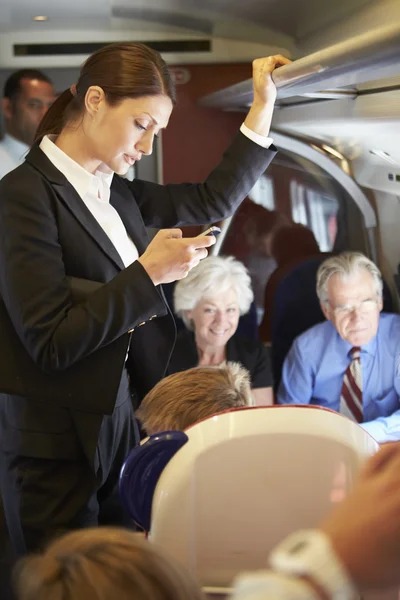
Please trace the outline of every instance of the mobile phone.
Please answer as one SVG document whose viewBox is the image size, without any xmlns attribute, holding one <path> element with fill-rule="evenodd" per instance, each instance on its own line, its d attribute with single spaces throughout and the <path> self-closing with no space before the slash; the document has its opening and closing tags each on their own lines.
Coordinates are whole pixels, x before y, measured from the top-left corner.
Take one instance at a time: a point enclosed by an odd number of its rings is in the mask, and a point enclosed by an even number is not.
<svg viewBox="0 0 400 600">
<path fill-rule="evenodd" d="M 221 233 L 221 229 L 219 227 L 215 226 L 211 226 L 210 228 L 198 235 L 205 236 L 203 235 L 208 236 L 214 235 L 215 237 L 219 235 Z"/>
</svg>

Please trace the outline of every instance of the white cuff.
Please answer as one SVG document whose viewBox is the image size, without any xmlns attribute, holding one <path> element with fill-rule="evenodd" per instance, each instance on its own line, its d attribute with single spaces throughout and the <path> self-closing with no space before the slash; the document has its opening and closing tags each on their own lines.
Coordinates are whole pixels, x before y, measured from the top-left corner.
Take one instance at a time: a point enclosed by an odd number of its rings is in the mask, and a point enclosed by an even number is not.
<svg viewBox="0 0 400 600">
<path fill-rule="evenodd" d="M 319 586 L 324 590 L 331 600 L 350 600 L 358 597 L 357 591 L 341 559 L 335 552 L 328 537 L 321 530 L 299 530 L 286 538 L 273 550 L 269 557 L 270 566 L 277 572 L 298 577 L 308 576 Z"/>
<path fill-rule="evenodd" d="M 255 143 L 267 149 L 274 143 L 272 138 L 260 135 L 250 129 L 243 123 L 240 128 L 240 130 L 244 135 L 250 139 Z"/>
<path fill-rule="evenodd" d="M 300 579 L 286 575 L 272 572 L 267 571 L 257 571 L 250 573 L 245 572 L 237 577 L 234 582 L 233 593 L 230 600 L 264 600 L 268 599 L 281 600 L 317 600 L 320 598 L 309 585 Z"/>
</svg>

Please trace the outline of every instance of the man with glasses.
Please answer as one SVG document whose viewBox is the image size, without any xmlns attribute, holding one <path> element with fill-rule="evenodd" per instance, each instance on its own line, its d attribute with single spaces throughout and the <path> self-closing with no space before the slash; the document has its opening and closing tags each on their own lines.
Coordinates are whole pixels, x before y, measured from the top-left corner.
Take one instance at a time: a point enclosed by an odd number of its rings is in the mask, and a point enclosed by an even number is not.
<svg viewBox="0 0 400 600">
<path fill-rule="evenodd" d="M 5 128 L 5 134 L 0 144 L 0 178 L 23 162 L 27 152 L 34 141 L 35 133 L 39 123 L 46 112 L 55 99 L 55 94 L 51 80 L 40 71 L 32 69 L 24 69 L 13 73 L 8 78 L 5 83 L 2 104 Z"/>
<path fill-rule="evenodd" d="M 376 265 L 361 253 L 345 252 L 337 256 L 326 259 L 317 272 L 317 294 L 327 321 L 314 326 L 296 339 L 284 363 L 281 384 L 278 393 L 278 404 L 314 404 L 337 411 L 360 423 L 379 443 L 400 440 L 400 315 L 382 313 L 382 276 Z"/>
</svg>

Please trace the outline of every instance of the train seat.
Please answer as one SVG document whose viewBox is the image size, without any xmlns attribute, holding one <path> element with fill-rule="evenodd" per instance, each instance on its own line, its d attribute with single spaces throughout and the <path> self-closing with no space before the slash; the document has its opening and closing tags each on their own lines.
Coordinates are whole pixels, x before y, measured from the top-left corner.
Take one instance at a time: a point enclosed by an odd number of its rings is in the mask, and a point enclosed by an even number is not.
<svg viewBox="0 0 400 600">
<path fill-rule="evenodd" d="M 230 585 L 235 575 L 244 570 L 265 568 L 268 554 L 277 543 L 294 530 L 316 526 L 333 505 L 343 499 L 350 489 L 363 461 L 378 450 L 378 444 L 356 423 L 333 411 L 311 406 L 245 407 L 220 414 L 193 425 L 184 432 L 168 432 L 151 436 L 148 441 L 131 452 L 121 472 L 120 485 L 122 500 L 134 519 L 149 533 L 149 540 L 164 548 L 171 556 L 186 566 L 203 586 L 219 589 Z"/>
</svg>

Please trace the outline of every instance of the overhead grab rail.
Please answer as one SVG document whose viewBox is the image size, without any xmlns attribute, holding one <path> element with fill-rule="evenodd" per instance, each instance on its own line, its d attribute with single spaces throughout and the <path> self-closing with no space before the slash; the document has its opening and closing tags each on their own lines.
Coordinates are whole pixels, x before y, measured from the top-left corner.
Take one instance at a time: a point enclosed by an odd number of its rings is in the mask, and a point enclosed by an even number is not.
<svg viewBox="0 0 400 600">
<path fill-rule="evenodd" d="M 339 88 L 343 92 L 343 87 L 352 86 L 381 78 L 382 69 L 391 68 L 390 76 L 400 75 L 400 21 L 389 26 L 364 33 L 299 59 L 290 64 L 277 68 L 272 76 L 278 91 L 278 98 L 315 94 L 319 92 L 325 94 Z M 253 99 L 252 80 L 249 79 L 201 98 L 199 103 L 203 106 L 229 109 L 249 106 Z M 349 95 L 354 96 L 354 90 L 348 89 Z"/>
</svg>

